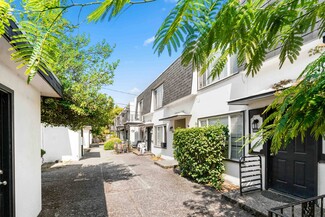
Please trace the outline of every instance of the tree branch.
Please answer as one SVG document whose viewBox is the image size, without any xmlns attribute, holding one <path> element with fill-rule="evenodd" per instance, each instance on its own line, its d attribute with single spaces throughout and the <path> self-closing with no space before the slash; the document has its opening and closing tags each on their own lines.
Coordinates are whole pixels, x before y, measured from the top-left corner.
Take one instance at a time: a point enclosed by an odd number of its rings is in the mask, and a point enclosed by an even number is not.
<svg viewBox="0 0 325 217">
<path fill-rule="evenodd" d="M 97 2 L 81 3 L 73 3 L 69 5 L 65 5 L 52 7 L 45 8 L 42 10 L 37 10 L 33 11 L 33 10 L 28 11 L 24 11 L 16 10 L 24 13 L 40 13 L 45 12 L 51 10 L 60 9 L 65 10 L 74 7 L 83 7 L 95 5 L 99 5 L 103 3 L 104 2 L 95 1 Z M 127 4 L 134 5 L 139 4 L 143 4 L 153 2 L 157 0 L 144 0 L 142 1 L 131 1 Z"/>
</svg>

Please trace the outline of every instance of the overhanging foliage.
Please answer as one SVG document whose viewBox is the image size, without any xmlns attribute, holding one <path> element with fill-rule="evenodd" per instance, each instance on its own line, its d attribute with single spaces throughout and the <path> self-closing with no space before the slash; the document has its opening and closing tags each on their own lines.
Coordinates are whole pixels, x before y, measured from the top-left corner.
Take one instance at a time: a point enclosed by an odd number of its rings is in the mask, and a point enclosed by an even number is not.
<svg viewBox="0 0 325 217">
<path fill-rule="evenodd" d="M 304 40 L 304 35 L 314 31 L 318 32 L 319 39 L 323 36 L 325 29 L 325 2 L 316 0 L 277 0 L 273 1 L 259 0 L 247 0 L 241 5 L 241 1 L 235 0 L 224 1 L 220 0 L 180 0 L 168 16 L 157 33 L 154 45 L 156 51 L 160 55 L 166 47 L 169 53 L 184 45 L 182 59 L 184 64 L 192 63 L 201 74 L 205 72 L 208 67 L 212 67 L 211 76 L 215 77 L 221 73 L 228 61 L 228 57 L 233 55 L 237 56 L 239 66 L 243 65 L 247 76 L 253 76 L 258 73 L 266 59 L 267 52 L 276 48 L 280 50 L 279 61 L 279 68 L 281 68 L 286 60 L 294 63 L 300 53 Z M 321 56 L 313 62 L 301 73 L 299 85 L 282 92 L 268 109 L 272 113 L 259 133 L 261 139 L 259 145 L 268 139 L 272 139 L 272 151 L 276 152 L 283 146 L 298 135 L 304 136 L 310 129 L 315 138 L 325 135 L 324 121 L 325 117 L 324 108 L 324 51 L 320 49 Z M 215 53 L 222 54 L 218 57 Z"/>
</svg>

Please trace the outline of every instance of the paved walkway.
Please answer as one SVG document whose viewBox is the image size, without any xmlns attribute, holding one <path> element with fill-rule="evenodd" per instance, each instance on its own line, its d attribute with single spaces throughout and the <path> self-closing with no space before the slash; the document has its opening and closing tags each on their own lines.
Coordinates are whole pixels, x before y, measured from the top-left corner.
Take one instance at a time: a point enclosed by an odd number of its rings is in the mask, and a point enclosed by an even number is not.
<svg viewBox="0 0 325 217">
<path fill-rule="evenodd" d="M 100 147 L 98 148 L 92 148 L 90 152 L 86 154 L 86 158 L 76 163 L 70 163 L 58 168 L 50 169 L 42 173 L 43 195 L 43 210 L 39 217 L 81 217 L 85 216 L 94 217 L 121 217 L 128 216 L 133 217 L 144 216 L 148 217 L 205 216 L 236 216 L 245 217 L 250 215 L 231 204 L 222 200 L 220 194 L 214 190 L 194 183 L 176 174 L 171 170 L 164 169 L 154 164 L 150 157 L 143 157 L 137 156 L 131 153 L 117 155 L 109 151 L 105 151 Z"/>
</svg>

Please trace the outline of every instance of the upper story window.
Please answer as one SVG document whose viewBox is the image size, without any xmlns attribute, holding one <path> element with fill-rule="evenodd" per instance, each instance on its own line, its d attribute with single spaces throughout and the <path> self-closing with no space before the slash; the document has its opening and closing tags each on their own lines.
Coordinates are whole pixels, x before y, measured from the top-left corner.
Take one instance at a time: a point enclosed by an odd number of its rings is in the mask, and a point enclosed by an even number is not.
<svg viewBox="0 0 325 217">
<path fill-rule="evenodd" d="M 238 68 L 237 57 L 235 56 L 230 56 L 232 57 L 228 57 L 228 61 L 224 68 L 222 72 L 213 79 L 211 75 L 213 67 L 212 65 L 208 67 L 207 71 L 203 74 L 200 76 L 198 76 L 198 82 L 199 88 L 202 88 L 210 85 L 229 76 L 238 72 Z M 216 54 L 217 58 L 219 58 L 220 54 Z"/>
<path fill-rule="evenodd" d="M 138 120 L 141 120 L 142 119 L 143 109 L 143 99 L 139 102 L 138 103 L 138 111 L 136 115 Z"/>
<path fill-rule="evenodd" d="M 162 107 L 163 99 L 163 85 L 161 85 L 153 91 L 154 99 L 154 109 L 158 109 L 158 108 Z"/>
</svg>

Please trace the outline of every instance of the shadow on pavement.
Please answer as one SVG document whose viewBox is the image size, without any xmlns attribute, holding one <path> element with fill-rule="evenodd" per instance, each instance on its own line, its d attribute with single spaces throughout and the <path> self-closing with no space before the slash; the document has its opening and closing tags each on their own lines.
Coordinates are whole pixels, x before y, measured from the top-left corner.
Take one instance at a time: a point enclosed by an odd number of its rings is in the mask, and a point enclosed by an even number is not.
<svg viewBox="0 0 325 217">
<path fill-rule="evenodd" d="M 100 158 L 101 157 L 100 152 L 86 152 L 84 156 L 83 156 L 81 160 L 83 160 L 93 158 Z"/>
<path fill-rule="evenodd" d="M 221 198 L 221 194 L 219 193 L 213 188 L 207 186 L 203 186 L 195 185 L 192 188 L 197 189 L 194 193 L 199 196 L 200 196 L 200 200 L 188 200 L 183 202 L 183 205 L 188 209 L 192 211 L 192 213 L 187 215 L 188 216 L 205 216 L 209 217 L 218 216 L 251 216 L 244 213 L 238 213 L 238 208 L 236 208 Z M 217 209 L 217 214 L 216 212 Z"/>
<path fill-rule="evenodd" d="M 80 164 L 78 165 L 67 165 L 57 169 L 50 169 L 42 173 L 42 211 L 38 217 L 54 217 L 58 216 L 67 217 L 71 216 L 82 217 L 86 216 L 93 217 L 108 217 L 107 207 L 105 197 L 105 183 L 108 182 L 112 183 L 118 181 L 132 179 L 134 176 L 126 166 L 109 163 L 103 163 L 98 165 L 90 165 L 84 166 Z"/>
<path fill-rule="evenodd" d="M 103 166 L 103 177 L 105 182 L 114 182 L 124 180 L 128 180 L 138 175 L 133 174 L 129 169 L 128 166 L 118 164 L 108 163 Z"/>
</svg>

